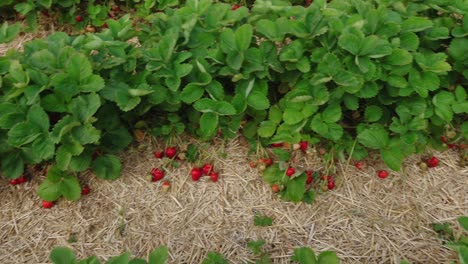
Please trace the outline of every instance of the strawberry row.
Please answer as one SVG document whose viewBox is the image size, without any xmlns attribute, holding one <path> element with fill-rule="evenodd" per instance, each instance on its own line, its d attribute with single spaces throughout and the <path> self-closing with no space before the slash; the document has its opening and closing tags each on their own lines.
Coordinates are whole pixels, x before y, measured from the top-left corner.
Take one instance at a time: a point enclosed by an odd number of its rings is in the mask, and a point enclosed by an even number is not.
<svg viewBox="0 0 468 264">
<path fill-rule="evenodd" d="M 371 152 L 378 152 L 387 166 L 397 171 L 408 155 L 424 153 L 429 146 L 441 150 L 458 145 L 463 161 L 468 155 L 461 147 L 465 145 L 468 132 L 467 72 L 463 66 L 468 62 L 465 33 L 468 20 L 462 17 L 467 11 L 457 3 L 416 3 L 408 14 L 392 4 L 379 1 L 314 1 L 309 7 L 293 6 L 284 2 L 257 1 L 251 9 L 205 0 L 189 0 L 185 5 L 151 14 L 139 27 L 134 27 L 129 15 L 105 20 L 108 27 L 99 32 L 73 36 L 58 32 L 43 40 L 35 40 L 26 44 L 23 52 L 11 51 L 0 59 L 0 169 L 4 177 L 15 179 L 24 175 L 26 166 L 44 163 L 52 164 L 39 190 L 40 197 L 48 202 L 63 197 L 74 201 L 81 197 L 81 187 L 77 176 L 90 169 L 99 178 L 113 180 L 120 176 L 121 164 L 117 155 L 135 140 L 139 141 L 146 135 L 169 139 L 187 132 L 205 141 L 215 137 L 234 138 L 241 134 L 254 145 L 288 147 L 303 151 L 309 146 L 322 146 L 331 164 L 335 159 L 363 161 Z M 286 149 L 276 148 L 279 163 L 267 167 L 270 161 L 257 164 L 276 179 L 271 184 L 298 186 L 285 188 L 286 197 L 296 200 L 304 198 L 303 187 L 308 180 L 307 175 L 289 163 L 290 155 Z M 203 168 L 193 168 L 193 179 L 197 181 Z M 324 184 L 334 187 L 336 182 L 325 178 Z M 156 179 L 165 171 L 161 168 L 155 168 Z M 219 178 L 215 171 L 208 174 L 214 182 Z"/>
</svg>

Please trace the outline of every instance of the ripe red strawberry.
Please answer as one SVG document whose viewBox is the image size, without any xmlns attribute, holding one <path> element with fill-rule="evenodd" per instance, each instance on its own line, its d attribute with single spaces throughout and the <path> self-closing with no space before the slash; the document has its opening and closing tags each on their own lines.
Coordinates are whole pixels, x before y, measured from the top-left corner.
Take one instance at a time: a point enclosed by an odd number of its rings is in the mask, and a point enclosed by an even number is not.
<svg viewBox="0 0 468 264">
<path fill-rule="evenodd" d="M 384 179 L 388 177 L 389 175 L 389 173 L 385 170 L 379 170 L 377 174 L 379 178 Z"/>
<path fill-rule="evenodd" d="M 115 5 L 114 6 L 113 4 L 112 9 L 114 12 L 118 12 L 119 10 L 119 6 Z"/>
<path fill-rule="evenodd" d="M 363 161 L 357 161 L 354 165 L 358 170 L 362 170 L 365 166 L 365 162 Z"/>
<path fill-rule="evenodd" d="M 439 164 L 439 160 L 438 158 L 433 156 L 434 157 L 429 158 L 426 162 L 426 164 L 427 164 L 429 168 L 437 167 Z"/>
<path fill-rule="evenodd" d="M 301 141 L 300 143 L 299 141 L 300 148 L 302 151 L 306 152 L 308 147 L 308 142 L 306 141 Z"/>
<path fill-rule="evenodd" d="M 256 162 L 252 161 L 251 162 L 250 160 L 249 165 L 251 168 L 256 168 L 257 164 Z"/>
<path fill-rule="evenodd" d="M 50 16 L 47 10 L 44 10 L 40 12 L 45 16 L 48 17 Z"/>
<path fill-rule="evenodd" d="M 214 172 L 209 173 L 211 174 L 209 175 L 212 182 L 217 182 L 219 177 L 219 174 L 218 173 L 213 171 Z"/>
<path fill-rule="evenodd" d="M 83 17 L 81 15 L 77 15 L 75 18 L 76 22 L 82 22 L 83 21 Z"/>
<path fill-rule="evenodd" d="M 284 143 L 273 143 L 272 142 L 271 147 L 276 148 L 285 146 L 284 145 Z"/>
<path fill-rule="evenodd" d="M 158 168 L 153 168 L 151 172 L 152 176 L 152 181 L 155 182 L 160 180 L 163 179 L 165 175 L 164 171 Z"/>
<path fill-rule="evenodd" d="M 104 28 L 108 28 L 108 25 L 106 21 L 102 26 Z"/>
<path fill-rule="evenodd" d="M 242 6 L 238 4 L 234 4 L 231 9 L 234 11 L 235 10 L 236 10 Z"/>
<path fill-rule="evenodd" d="M 201 178 L 202 174 L 202 170 L 200 168 L 196 167 L 191 170 L 191 176 L 193 181 L 197 181 Z"/>
<path fill-rule="evenodd" d="M 172 158 L 176 156 L 177 152 L 177 148 L 175 147 L 168 147 L 167 149 L 166 147 L 165 154 L 167 157 L 172 159 Z"/>
<path fill-rule="evenodd" d="M 164 181 L 162 184 L 162 191 L 165 192 L 166 192 L 170 189 L 171 185 L 169 181 Z"/>
<path fill-rule="evenodd" d="M 273 163 L 273 162 L 272 158 L 266 158 L 262 159 L 263 162 L 267 167 L 272 165 Z"/>
<path fill-rule="evenodd" d="M 329 190 L 333 190 L 335 187 L 335 182 L 333 180 L 329 180 L 327 184 L 328 191 Z"/>
<path fill-rule="evenodd" d="M 82 195 L 88 195 L 90 193 L 91 189 L 90 189 L 89 185 L 85 185 L 82 187 L 81 194 Z"/>
<path fill-rule="evenodd" d="M 460 143 L 462 144 L 458 144 L 460 145 L 458 146 L 460 150 L 464 150 L 466 148 L 466 144 Z"/>
<path fill-rule="evenodd" d="M 21 176 L 16 180 L 18 180 L 18 184 L 22 184 L 26 182 L 27 180 L 27 178 L 23 175 Z"/>
<path fill-rule="evenodd" d="M 280 190 L 279 186 L 275 184 L 274 183 L 271 187 L 273 193 L 278 193 Z"/>
<path fill-rule="evenodd" d="M 19 183 L 18 177 L 17 179 L 13 179 L 8 182 L 12 185 L 18 185 Z"/>
<path fill-rule="evenodd" d="M 286 171 L 286 176 L 290 177 L 295 173 L 295 169 L 293 167 L 289 167 Z"/>
<path fill-rule="evenodd" d="M 160 159 L 164 157 L 164 153 L 161 151 L 157 151 L 153 153 L 155 158 Z"/>
<path fill-rule="evenodd" d="M 448 146 L 447 147 L 450 149 L 454 149 L 457 145 L 454 143 L 450 143 L 446 145 Z"/>
<path fill-rule="evenodd" d="M 442 137 L 441 135 L 440 140 L 442 143 L 447 143 L 448 141 L 447 137 L 443 136 Z"/>
<path fill-rule="evenodd" d="M 313 181 L 313 175 L 312 171 L 308 171 L 306 172 L 307 176 L 306 184 L 311 184 Z"/>
<path fill-rule="evenodd" d="M 42 203 L 42 207 L 48 209 L 52 208 L 54 204 L 54 202 L 48 201 L 43 200 Z"/>
<path fill-rule="evenodd" d="M 215 167 L 211 164 L 207 163 L 208 164 L 204 164 L 202 168 L 203 174 L 208 176 L 209 174 L 210 176 L 210 172 L 212 172 L 214 168 Z"/>
</svg>

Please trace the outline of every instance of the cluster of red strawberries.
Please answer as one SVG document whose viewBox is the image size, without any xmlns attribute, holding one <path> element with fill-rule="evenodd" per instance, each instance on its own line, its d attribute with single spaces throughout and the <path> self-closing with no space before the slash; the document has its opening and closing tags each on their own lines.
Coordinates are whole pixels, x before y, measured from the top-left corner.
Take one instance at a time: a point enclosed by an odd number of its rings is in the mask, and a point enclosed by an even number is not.
<svg viewBox="0 0 468 264">
<path fill-rule="evenodd" d="M 193 181 L 199 181 L 203 175 L 209 176 L 212 182 L 217 182 L 219 178 L 219 173 L 214 170 L 214 165 L 210 163 L 206 163 L 201 167 L 192 167 L 190 174 Z M 170 159 L 181 160 L 178 156 L 178 152 L 176 147 L 168 147 L 163 151 L 157 151 L 153 153 L 155 158 L 160 159 L 166 157 Z M 151 171 L 151 179 L 154 183 L 163 179 L 165 175 L 164 169 L 158 168 L 153 168 Z M 163 190 L 166 191 L 170 188 L 170 181 L 165 181 L 162 185 Z"/>
<path fill-rule="evenodd" d="M 200 179 L 203 175 L 208 176 L 209 176 L 212 182 L 217 182 L 219 178 L 219 174 L 218 173 L 214 171 L 214 167 L 212 164 L 208 163 L 206 163 L 200 168 L 201 167 L 196 167 L 192 168 L 191 173 L 191 177 L 193 181 L 199 181 Z"/>
<path fill-rule="evenodd" d="M 24 175 L 23 175 L 18 178 L 10 180 L 9 183 L 12 185 L 18 185 L 26 183 L 28 180 L 28 178 Z"/>
</svg>

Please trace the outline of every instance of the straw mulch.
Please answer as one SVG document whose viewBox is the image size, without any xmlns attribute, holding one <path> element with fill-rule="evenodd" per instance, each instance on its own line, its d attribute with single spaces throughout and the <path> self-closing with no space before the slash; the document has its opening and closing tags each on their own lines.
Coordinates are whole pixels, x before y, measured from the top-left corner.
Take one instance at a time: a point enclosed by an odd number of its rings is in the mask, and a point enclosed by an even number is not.
<svg viewBox="0 0 468 264">
<path fill-rule="evenodd" d="M 12 186 L 4 179 L 0 179 L 0 263 L 49 263 L 48 256 L 53 247 L 63 245 L 72 248 L 80 258 L 97 254 L 102 261 L 128 250 L 140 257 L 146 257 L 153 248 L 166 244 L 170 250 L 170 263 L 200 263 L 209 250 L 220 252 L 232 263 L 245 263 L 256 259 L 246 247 L 248 240 L 264 239 L 267 243 L 264 248 L 272 257 L 274 263 L 289 263 L 294 247 L 309 246 L 317 251 L 336 250 L 343 263 L 399 263 L 402 259 L 415 263 L 450 263 L 457 255 L 445 248 L 430 227 L 431 223 L 448 222 L 457 227 L 455 217 L 468 214 L 468 169 L 457 166 L 459 157 L 453 152 L 435 153 L 441 160 L 441 166 L 424 172 L 417 167 L 420 157 L 416 156 L 406 160 L 404 173 L 394 173 L 386 180 L 377 179 L 376 170 L 386 167 L 379 162 L 369 161 L 371 165 L 361 171 L 345 164 L 338 164 L 337 188 L 319 196 L 313 205 L 286 203 L 275 196 L 256 170 L 249 167 L 247 154 L 248 148 L 240 139 L 208 145 L 198 144 L 210 154 L 206 161 L 212 161 L 221 174 L 219 182 L 214 184 L 206 179 L 193 183 L 188 175 L 192 165 L 185 163 L 179 169 L 169 168 L 166 179 L 171 181 L 172 189 L 167 193 L 161 192 L 161 183 L 152 183 L 146 178 L 151 168 L 161 165 L 161 161 L 153 158 L 152 151 L 165 147 L 160 143 L 147 139 L 143 145 L 132 147 L 122 155 L 124 169 L 121 178 L 113 182 L 97 179 L 89 172 L 80 177 L 92 187 L 92 193 L 77 202 L 60 201 L 50 210 L 41 209 L 36 190 L 43 178 L 36 178 L 21 186 Z M 23 42 L 48 33 L 25 34 L 12 43 L 0 45 L 0 56 L 9 48 L 21 49 Z M 274 218 L 273 227 L 254 227 L 253 220 L 257 212 Z M 320 158 L 313 154 L 302 162 L 310 168 L 320 169 Z M 460 234 L 460 228 L 455 228 L 455 233 Z"/>
<path fill-rule="evenodd" d="M 286 203 L 274 195 L 256 170 L 249 167 L 246 146 L 237 139 L 226 142 L 219 141 L 212 145 L 198 145 L 206 151 L 205 161 L 212 161 L 221 174 L 220 181 L 214 184 L 206 178 L 194 183 L 188 175 L 192 164 L 184 163 L 179 169 L 168 167 L 167 180 L 171 181 L 172 187 L 168 193 L 161 192 L 161 183 L 151 183 L 147 178 L 149 171 L 163 162 L 153 157 L 152 151 L 163 148 L 163 144 L 148 141 L 142 145 L 132 147 L 121 156 L 124 164 L 123 177 L 113 182 L 101 180 L 88 173 L 83 177 L 92 188 L 92 193 L 77 202 L 61 201 L 50 210 L 42 209 L 35 190 L 42 179 L 36 179 L 19 187 L 10 186 L 5 179 L 0 182 L 0 196 L 3 202 L 0 211 L 0 263 L 47 263 L 50 250 L 59 244 L 70 247 L 81 257 L 96 254 L 103 260 L 126 251 L 131 251 L 137 256 L 145 258 L 154 247 L 166 244 L 170 250 L 170 263 L 200 263 L 209 250 L 220 252 L 232 263 L 246 263 L 255 259 L 246 246 L 249 240 L 263 239 L 267 241 L 265 249 L 276 263 L 289 263 L 294 247 L 309 246 L 316 250 L 336 250 L 343 263 L 399 263 L 402 259 L 416 263 L 447 263 L 457 258 L 453 252 L 443 247 L 429 224 L 437 222 L 449 222 L 455 225 L 457 216 L 468 214 L 467 191 L 468 168 L 457 167 L 457 156 L 454 152 L 436 153 L 442 162 L 441 166 L 422 173 L 417 166 L 418 156 L 407 160 L 405 173 L 393 173 L 385 181 L 376 177 L 376 171 L 383 164 L 376 164 L 359 171 L 352 166 L 338 165 L 337 188 L 319 196 L 313 205 Z M 254 227 L 253 220 L 257 212 L 274 218 L 273 227 Z M 313 153 L 309 165 L 317 164 L 318 158 Z"/>
</svg>

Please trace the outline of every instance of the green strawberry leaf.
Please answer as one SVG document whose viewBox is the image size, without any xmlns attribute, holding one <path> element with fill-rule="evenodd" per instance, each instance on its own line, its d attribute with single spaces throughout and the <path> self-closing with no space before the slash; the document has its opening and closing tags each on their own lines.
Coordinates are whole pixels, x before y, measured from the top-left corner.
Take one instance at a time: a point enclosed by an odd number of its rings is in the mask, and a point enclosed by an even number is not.
<svg viewBox="0 0 468 264">
<path fill-rule="evenodd" d="M 324 251 L 320 253 L 318 257 L 318 264 L 339 264 L 340 262 L 336 252 L 330 251 Z"/>
<path fill-rule="evenodd" d="M 208 252 L 207 257 L 203 260 L 202 264 L 228 264 L 229 262 L 220 254 L 216 252 Z"/>
<path fill-rule="evenodd" d="M 460 216 L 462 217 L 458 217 L 457 220 L 462 228 L 466 231 L 468 231 L 468 217 L 466 216 Z"/>
<path fill-rule="evenodd" d="M 395 171 L 399 171 L 404 158 L 404 156 L 401 152 L 401 151 L 402 150 L 397 147 L 393 147 L 389 148 L 381 149 L 380 153 L 381 153 L 382 158 L 386 165 L 391 169 Z"/>
<path fill-rule="evenodd" d="M 2 155 L 1 158 L 1 169 L 2 175 L 3 175 L 9 179 L 14 179 L 20 177 L 24 172 L 24 165 L 25 167 L 24 161 L 20 154 L 20 152 L 14 152 L 12 153 L 8 153 L 8 155 Z"/>
<path fill-rule="evenodd" d="M 260 123 L 260 124 L 257 132 L 260 137 L 268 138 L 274 135 L 275 132 L 278 125 L 271 121 L 264 121 Z"/>
<path fill-rule="evenodd" d="M 263 172 L 262 176 L 265 181 L 270 184 L 272 184 L 280 182 L 283 175 L 282 171 L 280 171 L 278 164 L 274 164 L 274 165 L 267 167 Z"/>
<path fill-rule="evenodd" d="M 203 139 L 207 139 L 210 138 L 215 135 L 218 125 L 219 120 L 219 116 L 215 113 L 211 112 L 204 112 L 200 118 L 200 135 Z"/>
<path fill-rule="evenodd" d="M 358 133 L 357 140 L 363 145 L 369 148 L 376 149 L 382 149 L 386 147 L 389 143 L 389 141 L 390 141 L 388 132 L 382 125 L 374 124 L 363 130 Z"/>
<path fill-rule="evenodd" d="M 108 180 L 113 180 L 117 179 L 120 175 L 122 167 L 122 166 L 117 156 L 109 154 L 105 154 L 105 155 L 100 156 L 97 158 L 92 162 L 92 166 L 93 170 L 97 177 Z"/>
<path fill-rule="evenodd" d="M 278 124 L 282 121 L 283 117 L 283 115 L 281 109 L 276 105 L 272 106 L 271 106 L 269 110 L 269 120 L 274 123 L 277 124 Z"/>
<path fill-rule="evenodd" d="M 307 177 L 303 172 L 300 176 L 288 181 L 286 188 L 286 190 L 283 194 L 283 198 L 294 202 L 298 202 L 302 201 L 304 196 L 305 190 L 305 185 Z"/>
<path fill-rule="evenodd" d="M 253 108 L 257 110 L 263 110 L 269 108 L 270 104 L 270 103 L 267 97 L 262 93 L 258 91 L 252 91 L 247 97 L 247 104 Z"/>
<path fill-rule="evenodd" d="M 307 247 L 303 247 L 299 248 L 296 248 L 294 251 L 294 255 L 292 256 L 292 260 L 300 263 L 301 264 L 313 264 L 317 263 L 317 259 L 315 254 L 313 250 Z"/>
<path fill-rule="evenodd" d="M 124 253 L 119 256 L 116 256 L 109 259 L 106 263 L 107 264 L 127 264 L 131 261 L 130 260 L 131 253 Z"/>
<path fill-rule="evenodd" d="M 366 106 L 365 114 L 365 118 L 367 122 L 376 122 L 381 119 L 382 115 L 383 115 L 383 111 L 379 106 L 375 105 L 371 105 L 367 107 Z"/>
<path fill-rule="evenodd" d="M 85 95 L 81 95 L 75 98 L 70 102 L 69 107 L 69 113 L 77 117 L 81 122 L 85 122 L 95 114 L 101 105 L 101 100 L 99 96 L 94 93 Z"/>
<path fill-rule="evenodd" d="M 56 247 L 51 251 L 50 256 L 50 260 L 55 264 L 74 264 L 76 263 L 76 259 L 75 255 L 71 249 L 64 247 Z"/>
<path fill-rule="evenodd" d="M 390 55 L 386 57 L 385 58 L 385 62 L 391 65 L 396 66 L 401 66 L 409 64 L 413 61 L 413 56 L 407 50 L 401 49 L 394 49 Z"/>
<path fill-rule="evenodd" d="M 194 102 L 200 99 L 203 95 L 205 90 L 204 89 L 204 88 L 198 85 L 190 83 L 186 86 L 183 89 L 180 95 L 180 97 L 182 101 L 189 104 Z"/>
<path fill-rule="evenodd" d="M 244 51 L 248 49 L 249 48 L 253 33 L 253 29 L 251 25 L 249 24 L 244 24 L 237 29 L 235 33 L 235 39 L 236 47 L 238 51 Z"/>
<path fill-rule="evenodd" d="M 165 246 L 160 246 L 152 251 L 149 256 L 149 264 L 162 264 L 166 263 L 166 261 L 169 255 L 168 248 Z"/>
<path fill-rule="evenodd" d="M 34 124 L 26 121 L 26 122 L 19 123 L 11 128 L 8 132 L 8 142 L 10 145 L 18 147 L 32 142 L 42 134 L 41 128 Z"/>
<path fill-rule="evenodd" d="M 296 124 L 300 122 L 304 119 L 304 117 L 301 111 L 291 108 L 286 108 L 283 113 L 283 119 L 286 124 L 292 125 Z"/>
<path fill-rule="evenodd" d="M 54 201 L 63 195 L 66 199 L 74 201 L 78 200 L 81 196 L 81 188 L 77 178 L 73 176 L 68 175 L 65 171 L 60 170 L 56 165 L 48 170 L 47 177 L 41 184 L 38 190 L 38 194 L 43 200 L 50 201 Z"/>
<path fill-rule="evenodd" d="M 425 30 L 432 27 L 433 25 L 432 21 L 425 17 L 420 17 L 412 16 L 407 19 L 402 23 L 401 28 L 402 32 L 417 32 Z"/>
</svg>

